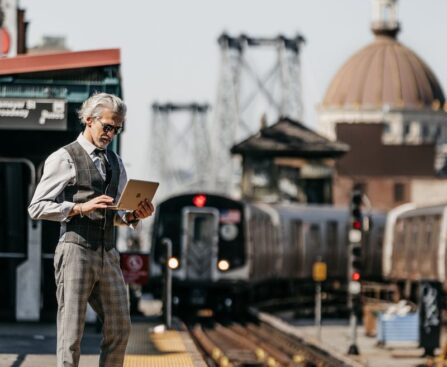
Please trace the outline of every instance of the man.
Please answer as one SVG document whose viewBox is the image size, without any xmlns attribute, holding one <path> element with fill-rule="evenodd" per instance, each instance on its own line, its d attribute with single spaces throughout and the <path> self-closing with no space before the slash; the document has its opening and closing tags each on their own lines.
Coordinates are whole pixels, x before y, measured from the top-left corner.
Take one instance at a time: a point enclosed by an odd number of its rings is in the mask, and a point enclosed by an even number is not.
<svg viewBox="0 0 447 367">
<path fill-rule="evenodd" d="M 79 112 L 79 117 L 85 126 L 84 130 L 75 141 L 51 154 L 45 162 L 43 174 L 28 209 L 30 216 L 34 219 L 44 219 L 62 222 L 59 242 L 56 248 L 54 260 L 58 307 L 57 320 L 57 367 L 78 366 L 80 355 L 80 344 L 83 333 L 88 302 L 103 322 L 103 336 L 100 355 L 100 366 L 107 367 L 122 366 L 130 329 L 130 321 L 126 290 L 119 263 L 119 253 L 114 247 L 114 225 L 135 225 L 140 220 L 152 215 L 155 207 L 145 199 L 141 202 L 137 210 L 130 212 L 106 210 L 120 195 L 127 180 L 126 173 L 121 160 L 115 153 L 105 150 L 115 136 L 121 132 L 125 119 L 126 107 L 121 99 L 113 95 L 102 93 L 92 96 L 84 102 Z"/>
</svg>

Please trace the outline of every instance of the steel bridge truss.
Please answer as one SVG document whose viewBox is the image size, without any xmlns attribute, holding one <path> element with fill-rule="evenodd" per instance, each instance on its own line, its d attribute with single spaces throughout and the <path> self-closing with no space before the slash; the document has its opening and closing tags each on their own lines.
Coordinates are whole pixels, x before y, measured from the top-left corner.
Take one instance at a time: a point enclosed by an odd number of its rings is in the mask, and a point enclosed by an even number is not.
<svg viewBox="0 0 447 367">
<path fill-rule="evenodd" d="M 305 39 L 299 34 L 293 38 L 288 38 L 282 35 L 274 38 L 259 38 L 243 35 L 232 37 L 223 33 L 218 40 L 221 52 L 221 67 L 214 121 L 213 137 L 214 141 L 214 184 L 217 191 L 228 193 L 233 193 L 235 185 L 240 181 L 240 171 L 236 167 L 230 154 L 231 147 L 259 130 L 259 121 L 261 116 L 268 112 L 269 121 L 275 121 L 283 115 L 296 120 L 302 120 L 303 109 L 301 96 L 300 61 L 300 48 Z M 258 72 L 257 62 L 250 57 L 250 49 L 262 49 L 274 53 L 274 62 L 266 71 Z"/>
<path fill-rule="evenodd" d="M 161 182 L 159 200 L 169 195 L 189 189 L 202 190 L 209 189 L 211 177 L 209 173 L 211 167 L 210 154 L 210 135 L 207 123 L 208 117 L 209 105 L 196 103 L 184 104 L 167 103 L 163 104 L 153 103 L 152 108 L 152 139 L 151 150 L 152 166 L 156 171 Z"/>
</svg>

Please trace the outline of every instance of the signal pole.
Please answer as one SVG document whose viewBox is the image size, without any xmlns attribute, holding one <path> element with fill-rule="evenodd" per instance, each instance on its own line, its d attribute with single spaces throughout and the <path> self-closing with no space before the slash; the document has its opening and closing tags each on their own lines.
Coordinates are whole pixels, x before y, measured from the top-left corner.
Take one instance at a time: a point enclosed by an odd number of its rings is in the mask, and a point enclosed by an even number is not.
<svg viewBox="0 0 447 367">
<path fill-rule="evenodd" d="M 351 343 L 348 350 L 348 355 L 360 355 L 357 343 L 357 312 L 361 305 L 361 284 L 362 252 L 363 219 L 361 210 L 363 202 L 363 195 L 361 191 L 356 190 L 352 192 L 350 209 L 351 223 L 351 227 L 349 233 L 348 276 L 348 306 L 350 309 L 350 317 Z"/>
<path fill-rule="evenodd" d="M 316 284 L 315 305 L 315 324 L 317 332 L 317 337 L 321 342 L 321 319 L 322 309 L 321 304 L 322 300 L 321 293 L 321 283 L 326 280 L 327 276 L 327 267 L 326 263 L 322 262 L 320 256 L 313 265 L 313 279 Z"/>
</svg>

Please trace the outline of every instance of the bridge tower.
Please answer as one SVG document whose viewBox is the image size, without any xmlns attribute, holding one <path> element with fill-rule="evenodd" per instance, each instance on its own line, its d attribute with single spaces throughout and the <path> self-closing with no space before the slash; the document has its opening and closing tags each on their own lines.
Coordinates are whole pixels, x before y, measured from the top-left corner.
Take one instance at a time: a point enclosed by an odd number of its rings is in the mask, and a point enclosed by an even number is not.
<svg viewBox="0 0 447 367">
<path fill-rule="evenodd" d="M 303 36 L 299 34 L 292 38 L 288 38 L 282 35 L 272 38 L 253 37 L 245 35 L 233 37 L 223 33 L 218 39 L 221 55 L 221 66 L 214 120 L 213 136 L 214 170 L 213 174 L 215 189 L 220 192 L 234 193 L 235 184 L 240 181 L 240 171 L 230 155 L 231 146 L 259 130 L 259 120 L 262 115 L 266 115 L 269 121 L 275 121 L 281 116 L 286 116 L 300 121 L 303 113 L 301 94 L 300 63 L 300 49 L 305 40 Z"/>
<path fill-rule="evenodd" d="M 208 189 L 210 184 L 210 135 L 207 123 L 209 108 L 209 104 L 188 103 L 190 104 L 168 103 L 163 104 L 153 103 L 152 109 L 151 157 L 153 170 L 164 185 L 160 185 L 160 192 L 157 196 L 161 200 L 167 196 L 187 189 L 203 190 Z"/>
</svg>

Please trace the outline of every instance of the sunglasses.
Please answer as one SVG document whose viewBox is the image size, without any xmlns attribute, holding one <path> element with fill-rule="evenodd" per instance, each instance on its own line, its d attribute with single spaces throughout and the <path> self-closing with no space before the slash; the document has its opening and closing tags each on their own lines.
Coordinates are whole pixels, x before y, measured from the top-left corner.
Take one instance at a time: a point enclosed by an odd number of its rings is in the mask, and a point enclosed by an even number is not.
<svg viewBox="0 0 447 367">
<path fill-rule="evenodd" d="M 107 133 L 111 132 L 113 131 L 115 135 L 116 135 L 120 134 L 123 130 L 123 126 L 115 126 L 110 124 L 104 123 L 101 120 L 97 119 L 96 119 L 102 126 L 104 132 Z"/>
</svg>

